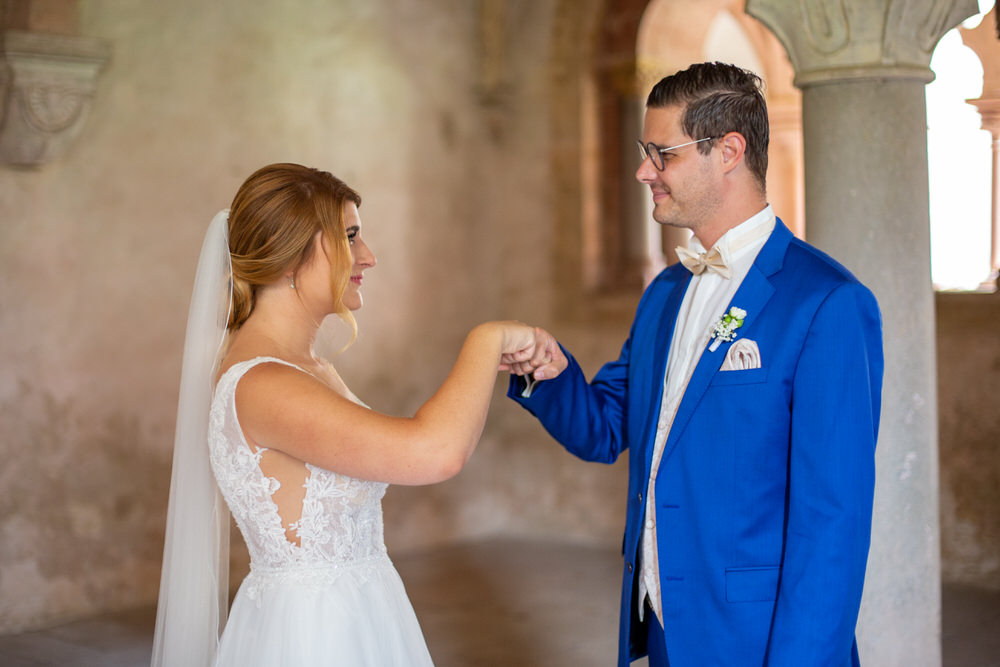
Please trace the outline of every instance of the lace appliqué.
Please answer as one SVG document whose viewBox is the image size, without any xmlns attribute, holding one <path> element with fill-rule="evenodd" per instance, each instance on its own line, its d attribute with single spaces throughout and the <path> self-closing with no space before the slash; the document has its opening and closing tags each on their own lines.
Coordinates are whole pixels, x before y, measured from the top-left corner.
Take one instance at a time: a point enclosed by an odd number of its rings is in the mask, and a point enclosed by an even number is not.
<svg viewBox="0 0 1000 667">
<path fill-rule="evenodd" d="M 262 594 L 275 587 L 292 585 L 312 591 L 318 591 L 335 584 L 343 577 L 353 577 L 355 585 L 360 586 L 378 577 L 380 572 L 387 568 L 393 567 L 387 555 L 383 553 L 369 558 L 342 564 L 332 564 L 325 566 L 290 567 L 276 569 L 258 568 L 251 567 L 251 571 L 244 582 L 243 587 L 249 599 L 255 600 L 259 608 Z"/>
<path fill-rule="evenodd" d="M 385 483 L 359 480 L 307 464 L 306 491 L 299 520 L 290 525 L 299 538 L 299 544 L 290 543 L 272 495 L 280 486 L 278 480 L 265 476 L 259 467 L 264 448 L 253 452 L 244 437 L 235 410 L 235 390 L 240 378 L 253 366 L 267 362 L 291 364 L 273 358 L 258 358 L 232 366 L 219 381 L 212 404 L 209 433 L 210 461 L 220 489 L 246 542 L 251 559 L 251 573 L 245 581 L 249 595 L 259 600 L 260 593 L 279 582 L 291 582 L 318 587 L 329 585 L 347 573 L 365 579 L 372 577 L 382 564 L 389 564 L 384 543 L 381 501 L 387 487 Z"/>
</svg>

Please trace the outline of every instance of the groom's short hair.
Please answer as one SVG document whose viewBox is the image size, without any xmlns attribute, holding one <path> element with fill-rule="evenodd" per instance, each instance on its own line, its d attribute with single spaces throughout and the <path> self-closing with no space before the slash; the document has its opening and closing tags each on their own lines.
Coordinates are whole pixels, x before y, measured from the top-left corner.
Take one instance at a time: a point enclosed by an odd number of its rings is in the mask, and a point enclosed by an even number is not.
<svg viewBox="0 0 1000 667">
<path fill-rule="evenodd" d="M 718 62 L 692 64 L 689 68 L 661 79 L 649 93 L 646 104 L 647 108 L 659 108 L 677 105 L 683 107 L 682 130 L 693 139 L 719 138 L 732 131 L 740 133 L 746 141 L 746 159 L 748 167 L 764 191 L 768 161 L 769 126 L 762 79 L 752 72 L 734 65 Z M 697 147 L 701 153 L 709 153 L 715 141 L 700 143 Z"/>
</svg>

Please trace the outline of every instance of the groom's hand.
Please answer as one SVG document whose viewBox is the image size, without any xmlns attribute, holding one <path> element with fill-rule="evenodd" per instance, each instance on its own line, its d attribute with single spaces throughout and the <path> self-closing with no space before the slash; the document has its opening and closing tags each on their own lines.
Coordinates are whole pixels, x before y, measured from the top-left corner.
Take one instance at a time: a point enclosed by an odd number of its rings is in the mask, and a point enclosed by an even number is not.
<svg viewBox="0 0 1000 667">
<path fill-rule="evenodd" d="M 551 379 L 559 375 L 568 365 L 568 361 L 554 337 L 544 329 L 534 327 L 535 340 L 531 356 L 526 358 L 522 354 L 504 355 L 501 360 L 501 370 L 508 370 L 515 375 L 532 375 L 535 380 Z"/>
</svg>

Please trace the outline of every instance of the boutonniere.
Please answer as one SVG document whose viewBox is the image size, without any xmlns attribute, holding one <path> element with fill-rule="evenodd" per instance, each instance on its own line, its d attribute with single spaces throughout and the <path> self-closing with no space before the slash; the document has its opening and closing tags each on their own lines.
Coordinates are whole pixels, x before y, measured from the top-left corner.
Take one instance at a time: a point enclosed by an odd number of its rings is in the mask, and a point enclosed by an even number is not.
<svg viewBox="0 0 1000 667">
<path fill-rule="evenodd" d="M 714 339 L 709 349 L 710 352 L 714 352 L 722 342 L 728 342 L 733 340 L 737 337 L 735 330 L 741 327 L 747 314 L 745 310 L 738 308 L 734 306 L 714 323 L 710 337 Z"/>
</svg>

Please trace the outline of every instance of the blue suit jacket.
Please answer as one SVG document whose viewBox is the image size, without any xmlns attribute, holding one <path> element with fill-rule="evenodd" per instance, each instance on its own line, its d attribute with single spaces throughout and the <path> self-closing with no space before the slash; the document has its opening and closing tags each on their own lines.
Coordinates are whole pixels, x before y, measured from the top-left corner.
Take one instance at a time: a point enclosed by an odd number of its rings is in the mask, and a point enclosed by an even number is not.
<svg viewBox="0 0 1000 667">
<path fill-rule="evenodd" d="M 874 296 L 837 262 L 797 238 L 779 221 L 730 304 L 748 312 L 737 337 L 757 341 L 761 358 L 760 369 L 719 372 L 731 342 L 701 354 L 667 438 L 656 482 L 656 508 L 646 507 L 645 499 L 669 345 L 690 274 L 679 263 L 665 269 L 646 290 L 618 360 L 607 363 L 589 384 L 576 361 L 569 354 L 569 367 L 557 378 L 539 383 L 529 399 L 519 397 L 523 381 L 513 377 L 509 395 L 538 417 L 552 436 L 581 459 L 610 463 L 630 447 L 618 665 L 624 667 L 645 653 L 645 627 L 638 623 L 636 594 L 637 556 L 645 511 L 655 511 L 665 639 L 672 667 L 857 665 L 858 659 L 854 636 L 869 548 L 874 482 L 874 454 L 879 420 L 883 363 L 880 314 Z"/>
</svg>

